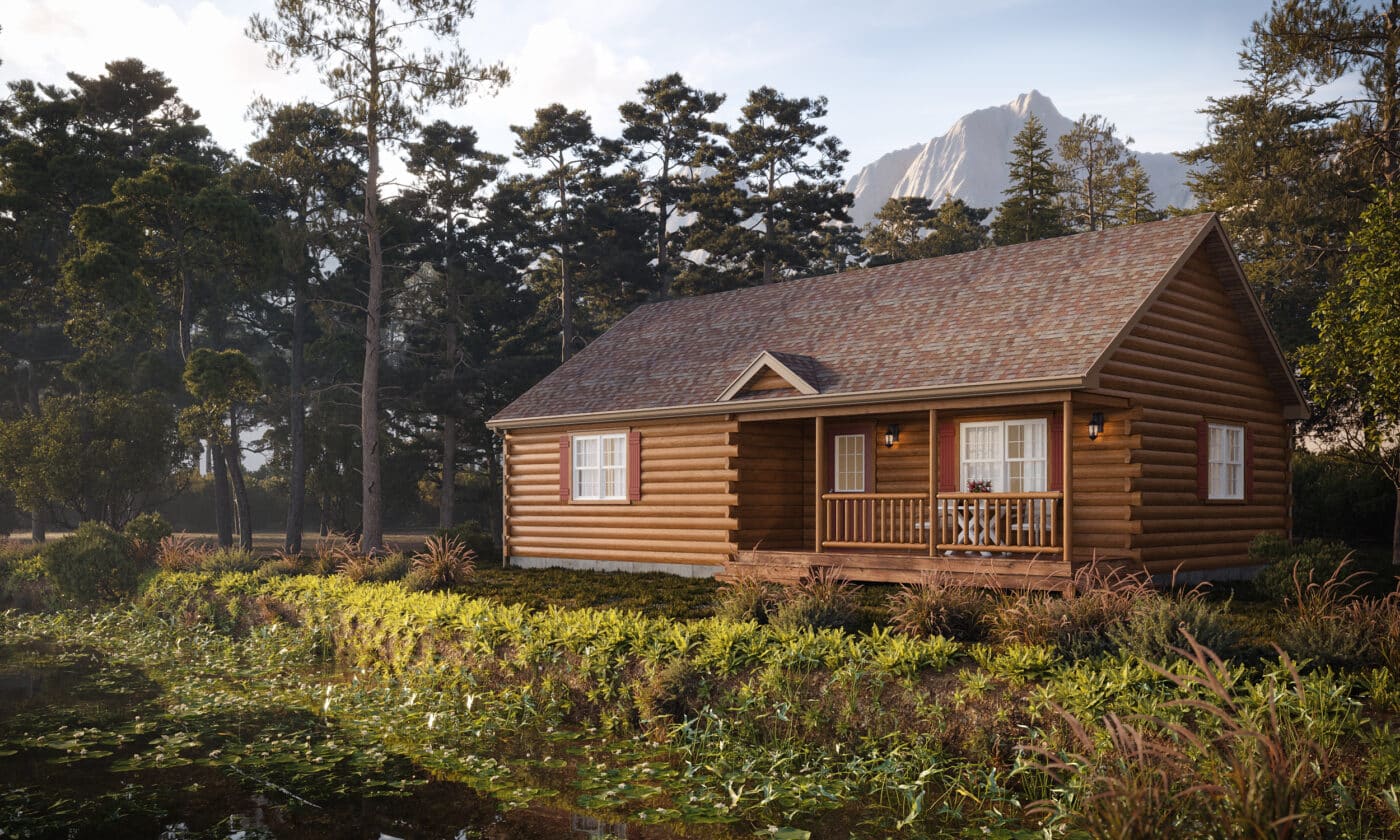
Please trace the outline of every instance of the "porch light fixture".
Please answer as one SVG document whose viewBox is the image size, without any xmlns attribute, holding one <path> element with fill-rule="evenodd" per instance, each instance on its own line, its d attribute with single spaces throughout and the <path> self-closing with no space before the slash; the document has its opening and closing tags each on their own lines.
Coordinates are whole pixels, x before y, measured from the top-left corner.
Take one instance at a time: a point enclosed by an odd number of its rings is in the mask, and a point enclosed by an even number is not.
<svg viewBox="0 0 1400 840">
<path fill-rule="evenodd" d="M 900 431 L 900 426 L 897 424 L 891 424 L 887 426 L 884 437 L 884 443 L 887 448 L 891 448 L 899 439 Z"/>
<path fill-rule="evenodd" d="M 1103 433 L 1105 424 L 1104 415 L 1102 411 L 1096 411 L 1091 414 L 1088 426 L 1088 436 L 1091 441 L 1096 440 L 1099 435 Z"/>
</svg>

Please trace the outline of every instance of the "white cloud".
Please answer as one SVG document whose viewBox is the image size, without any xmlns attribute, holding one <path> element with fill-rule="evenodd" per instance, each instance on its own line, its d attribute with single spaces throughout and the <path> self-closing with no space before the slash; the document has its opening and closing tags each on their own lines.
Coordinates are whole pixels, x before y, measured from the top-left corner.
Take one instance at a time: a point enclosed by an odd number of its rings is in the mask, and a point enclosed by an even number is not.
<svg viewBox="0 0 1400 840">
<path fill-rule="evenodd" d="M 314 96 L 318 86 L 307 72 L 291 77 L 265 67 L 263 49 L 242 34 L 246 19 L 229 14 L 204 0 L 181 12 L 169 5 L 138 0 L 7 0 L 7 11 L 0 36 L 0 79 L 31 78 L 46 82 L 67 83 L 64 74 L 70 71 L 89 76 L 102 74 L 104 63 L 132 56 L 170 76 L 185 101 L 201 113 L 219 143 L 241 149 L 252 137 L 252 126 L 243 118 L 255 94 L 264 94 L 278 101 Z"/>
</svg>

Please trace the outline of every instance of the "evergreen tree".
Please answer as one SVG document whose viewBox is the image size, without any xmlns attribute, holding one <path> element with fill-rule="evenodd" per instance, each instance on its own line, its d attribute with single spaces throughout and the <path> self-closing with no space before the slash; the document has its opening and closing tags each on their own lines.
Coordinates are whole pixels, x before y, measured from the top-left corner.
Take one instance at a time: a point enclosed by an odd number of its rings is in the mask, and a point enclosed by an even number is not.
<svg viewBox="0 0 1400 840">
<path fill-rule="evenodd" d="M 1345 253 L 1347 232 L 1354 227 L 1369 190 L 1368 178 L 1353 165 L 1355 157 L 1347 154 L 1347 133 L 1342 129 L 1343 110 L 1335 103 L 1312 103 L 1297 78 L 1278 72 L 1273 56 L 1251 43 L 1241 52 L 1241 66 L 1247 74 L 1244 93 L 1207 100 L 1208 136 L 1204 144 L 1180 156 L 1191 168 L 1187 179 L 1200 208 L 1222 214 L 1243 267 L 1287 353 L 1316 340 L 1310 316 L 1340 270 Z"/>
<path fill-rule="evenodd" d="M 831 247 L 850 225 L 848 210 L 854 197 L 843 190 L 840 175 L 849 154 L 818 120 L 827 115 L 826 98 L 788 98 L 769 86 L 750 92 L 737 125 L 725 132 L 726 145 L 710 144 L 702 160 L 717 171 L 696 190 L 686 208 L 697 215 L 696 221 L 687 230 L 687 249 L 707 252 L 705 264 L 689 269 L 683 283 L 692 291 L 768 283 L 844 262 L 838 250 Z"/>
<path fill-rule="evenodd" d="M 961 199 L 948 196 L 938 208 L 934 208 L 930 199 L 923 197 L 891 197 L 868 228 L 863 244 L 874 265 L 960 253 L 985 247 L 990 241 L 988 227 L 983 223 L 991 210 L 970 207 Z"/>
<path fill-rule="evenodd" d="M 306 350 L 319 334 L 318 320 L 313 315 L 313 300 L 326 294 L 328 268 L 354 235 L 354 209 L 362 176 L 363 149 L 335 112 L 306 102 L 274 109 L 259 116 L 263 134 L 248 147 L 249 162 L 233 170 L 234 185 L 271 221 L 279 256 L 268 292 L 254 317 L 271 350 L 258 363 L 269 374 L 269 385 L 286 388 L 285 412 L 270 411 L 263 419 L 273 449 L 269 461 L 286 479 L 288 503 L 284 550 L 296 554 L 302 550 L 308 465 L 306 425 L 308 389 L 332 384 L 311 369 Z"/>
<path fill-rule="evenodd" d="M 1156 197 L 1151 188 L 1148 176 L 1139 159 L 1134 155 L 1129 154 L 1123 172 L 1114 194 L 1111 215 L 1114 222 L 1121 225 L 1129 225 L 1160 220 L 1165 214 L 1155 208 Z"/>
<path fill-rule="evenodd" d="M 1349 239 L 1350 252 L 1341 278 L 1324 296 L 1313 318 L 1319 341 L 1300 351 L 1301 369 L 1309 382 L 1312 397 L 1323 410 L 1323 422 L 1317 424 L 1325 440 L 1355 460 L 1376 467 L 1400 491 L 1400 368 L 1395 361 L 1400 358 L 1400 185 L 1383 190 L 1361 217 L 1359 226 Z M 1400 498 L 1397 502 L 1393 522 L 1392 563 L 1400 567 Z"/>
<path fill-rule="evenodd" d="M 648 207 L 655 214 L 654 233 L 658 297 L 668 298 L 677 272 L 673 264 L 678 255 L 673 253 L 671 227 L 681 205 L 688 201 L 701 176 L 700 157 L 703 146 L 712 140 L 716 126 L 709 117 L 726 99 L 722 94 L 706 92 L 687 85 L 679 73 L 646 82 L 639 90 L 641 100 L 623 103 L 619 109 L 624 125 L 622 138 L 627 145 L 629 162 L 638 170 L 642 192 Z"/>
<path fill-rule="evenodd" d="M 1085 115 L 1078 119 L 1070 130 L 1059 138 L 1058 147 L 1061 163 L 1058 174 L 1068 225 L 1077 232 L 1103 230 L 1116 224 L 1113 212 L 1120 187 L 1128 168 L 1127 146 L 1133 139 L 1121 140 L 1116 136 L 1116 127 L 1100 115 Z"/>
<path fill-rule="evenodd" d="M 644 298 L 650 283 L 645 237 L 651 222 L 641 208 L 641 185 L 634 171 L 613 172 L 621 157 L 621 145 L 596 136 L 586 113 L 555 104 L 536 110 L 536 122 L 530 126 L 511 126 L 517 137 L 516 154 L 538 174 L 517 183 L 531 206 L 539 253 L 529 273 L 531 282 L 543 301 L 557 301 L 561 361 L 567 361 L 591 334 L 605 328 Z"/>
<path fill-rule="evenodd" d="M 363 220 L 368 254 L 364 360 L 361 382 L 362 517 L 361 549 L 368 553 L 383 549 L 383 493 L 380 454 L 380 367 L 384 286 L 382 227 L 379 213 L 382 146 L 396 144 L 408 135 L 416 116 L 436 102 L 460 105 L 478 87 L 498 88 L 510 76 L 502 65 L 485 65 L 471 59 L 459 46 L 446 53 L 428 49 L 413 51 L 406 43 L 421 37 L 454 38 L 463 20 L 472 16 L 475 0 L 275 0 L 275 19 L 254 14 L 247 29 L 250 37 L 267 45 L 270 64 L 289 68 L 304 57 L 314 62 L 346 123 L 364 132 L 367 155 Z"/>
<path fill-rule="evenodd" d="M 484 300 L 471 292 L 479 291 L 483 281 L 501 283 L 490 238 L 482 236 L 489 228 L 487 191 L 499 175 L 507 158 L 478 149 L 476 131 L 438 121 L 423 128 L 417 141 L 408 146 L 408 168 L 420 185 L 406 194 L 407 210 L 424 226 L 415 252 L 432 270 L 419 272 L 417 286 L 424 294 L 409 292 L 401 296 L 400 312 L 414 311 L 430 369 L 418 401 L 420 408 L 436 409 L 440 439 L 441 475 L 438 488 L 439 528 L 454 526 L 460 405 L 472 402 L 462 399 L 470 393 L 467 379 L 489 361 L 473 351 L 471 330 L 482 325 L 471 316 L 482 311 Z M 463 306 L 464 297 L 472 297 L 472 306 Z"/>
<path fill-rule="evenodd" d="M 1009 163 L 1010 185 L 1003 193 L 1006 197 L 990 227 L 993 240 L 998 245 L 1026 242 L 1063 235 L 1069 232 L 1061 207 L 1061 190 L 1057 180 L 1053 152 L 1047 142 L 1047 132 L 1042 122 L 1032 114 L 1013 140 L 1012 158 Z"/>
</svg>

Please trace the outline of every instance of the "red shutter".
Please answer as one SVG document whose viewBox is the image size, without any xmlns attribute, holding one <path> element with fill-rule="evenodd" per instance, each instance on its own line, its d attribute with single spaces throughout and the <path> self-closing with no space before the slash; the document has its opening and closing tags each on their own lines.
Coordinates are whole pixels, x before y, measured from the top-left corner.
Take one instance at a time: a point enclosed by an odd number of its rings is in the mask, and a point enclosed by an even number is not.
<svg viewBox="0 0 1400 840">
<path fill-rule="evenodd" d="M 938 429 L 939 463 L 939 492 L 959 492 L 958 484 L 959 466 L 956 442 L 956 427 L 952 424 L 940 424 Z"/>
<path fill-rule="evenodd" d="M 1203 420 L 1197 424 L 1197 494 L 1199 500 L 1207 500 L 1209 496 L 1209 425 L 1207 421 Z"/>
<path fill-rule="evenodd" d="M 633 430 L 628 433 L 627 465 L 628 475 L 628 500 L 635 501 L 641 499 L 642 492 L 641 477 L 641 432 Z"/>
<path fill-rule="evenodd" d="M 559 497 L 561 501 L 569 501 L 571 496 L 571 440 L 569 435 L 560 435 L 559 444 L 560 457 L 559 464 Z"/>
<path fill-rule="evenodd" d="M 1244 451 L 1243 455 L 1244 461 L 1243 467 L 1244 477 L 1244 502 L 1249 503 L 1253 502 L 1254 479 L 1254 438 L 1252 429 L 1246 426 L 1244 430 Z"/>
<path fill-rule="evenodd" d="M 1063 415 L 1058 413 L 1051 416 L 1048 423 L 1047 443 L 1049 459 L 1048 472 L 1048 491 L 1060 491 L 1064 489 Z"/>
</svg>

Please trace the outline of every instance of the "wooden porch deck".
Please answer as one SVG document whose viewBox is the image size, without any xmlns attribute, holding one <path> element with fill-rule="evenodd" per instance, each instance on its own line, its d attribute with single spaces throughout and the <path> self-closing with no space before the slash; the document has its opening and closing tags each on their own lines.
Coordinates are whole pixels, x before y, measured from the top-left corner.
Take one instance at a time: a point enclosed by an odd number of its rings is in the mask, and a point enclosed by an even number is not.
<svg viewBox="0 0 1400 840">
<path fill-rule="evenodd" d="M 1075 572 L 1091 561 L 1089 557 L 1077 557 L 1070 563 L 1055 555 L 1029 557 L 1007 553 L 984 556 L 979 552 L 947 554 L 857 552 L 754 550 L 741 552 L 729 561 L 720 579 L 725 580 L 740 572 L 754 573 L 779 583 L 794 583 L 814 567 L 839 567 L 848 580 L 887 583 L 917 583 L 928 573 L 948 574 L 968 584 L 992 588 L 1050 590 L 1068 594 L 1073 592 Z"/>
</svg>

